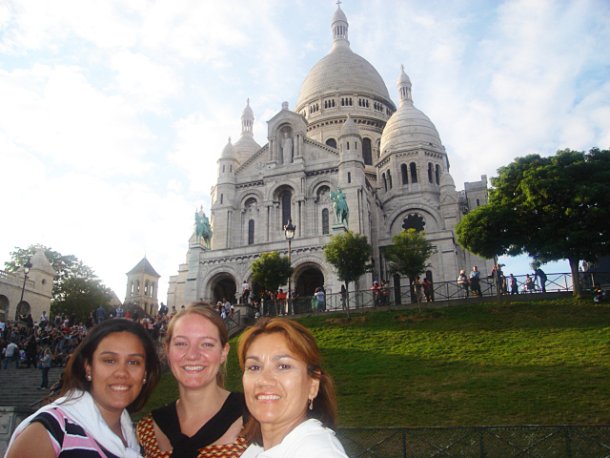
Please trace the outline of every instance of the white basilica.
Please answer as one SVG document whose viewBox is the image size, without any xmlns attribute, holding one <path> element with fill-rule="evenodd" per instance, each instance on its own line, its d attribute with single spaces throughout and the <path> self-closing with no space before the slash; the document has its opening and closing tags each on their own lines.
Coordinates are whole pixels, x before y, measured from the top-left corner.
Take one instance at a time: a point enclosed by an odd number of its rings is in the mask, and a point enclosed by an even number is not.
<svg viewBox="0 0 610 458">
<path fill-rule="evenodd" d="M 399 105 L 395 105 L 381 76 L 369 62 L 351 50 L 348 38 L 348 20 L 339 6 L 332 20 L 332 50 L 312 68 L 302 84 L 295 111 L 290 110 L 287 103 L 268 123 L 268 143 L 261 146 L 253 138 L 253 112 L 248 102 L 243 112 L 241 138 L 236 142 L 227 144 L 218 160 L 218 179 L 212 190 L 211 240 L 204 240 L 197 229 L 190 238 L 186 263 L 179 266 L 178 274 L 169 278 L 168 305 L 177 307 L 199 299 L 216 301 L 224 297 L 235 302 L 244 280 L 250 282 L 251 264 L 261 253 L 275 251 L 287 255 L 288 247 L 283 228 L 289 220 L 297 227 L 291 246 L 291 259 L 294 270 L 291 282 L 295 297 L 311 295 L 316 287 L 323 286 L 328 294 L 339 292 L 341 284 L 331 266 L 324 259 L 323 248 L 333 234 L 347 229 L 365 235 L 372 247 L 373 272 L 362 277 L 350 290 L 368 289 L 374 279 L 385 279 L 396 291 L 408 285 L 408 280 L 388 271 L 383 249 L 392 243 L 392 237 L 407 227 L 422 230 L 436 249 L 426 275 L 434 282 L 455 281 L 459 271 L 477 264 L 482 272 L 490 272 L 494 261 L 482 259 L 461 249 L 455 241 L 454 228 L 465 212 L 487 202 L 487 179 L 465 185 L 464 191 L 457 191 L 449 170 L 449 159 L 436 128 L 427 116 L 414 106 L 411 82 L 403 68 L 397 82 Z M 346 222 L 338 222 L 329 195 L 339 189 L 343 191 L 350 211 Z"/>
</svg>

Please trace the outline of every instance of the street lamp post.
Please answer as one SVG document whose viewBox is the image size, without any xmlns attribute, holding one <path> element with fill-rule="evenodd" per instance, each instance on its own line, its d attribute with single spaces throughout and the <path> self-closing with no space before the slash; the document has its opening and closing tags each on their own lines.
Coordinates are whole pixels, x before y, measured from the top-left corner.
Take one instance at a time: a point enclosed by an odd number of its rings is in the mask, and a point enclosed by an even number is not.
<svg viewBox="0 0 610 458">
<path fill-rule="evenodd" d="M 289 263 L 291 266 L 291 242 L 295 235 L 296 226 L 293 225 L 291 220 L 289 219 L 287 224 L 284 227 L 284 231 L 285 237 L 288 242 L 288 257 Z M 288 314 L 293 314 L 294 312 L 292 305 L 291 274 L 288 279 L 288 294 L 287 298 L 288 302 Z"/>
<path fill-rule="evenodd" d="M 25 288 L 28 275 L 29 272 L 32 265 L 28 260 L 24 265 L 23 268 L 24 274 L 24 278 L 22 287 L 20 300 L 17 306 L 15 319 L 18 320 L 19 318 L 18 313 L 19 315 L 19 308 L 21 304 L 23 301 Z"/>
</svg>

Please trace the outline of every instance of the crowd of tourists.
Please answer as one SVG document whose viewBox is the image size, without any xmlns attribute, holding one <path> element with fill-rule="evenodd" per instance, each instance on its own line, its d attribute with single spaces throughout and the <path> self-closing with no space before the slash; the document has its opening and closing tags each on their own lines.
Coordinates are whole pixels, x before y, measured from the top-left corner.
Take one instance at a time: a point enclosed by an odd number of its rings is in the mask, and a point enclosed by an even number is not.
<svg viewBox="0 0 610 458">
<path fill-rule="evenodd" d="M 59 314 L 50 319 L 45 310 L 36 322 L 31 314 L 20 316 L 18 320 L 12 321 L 0 321 L 0 367 L 5 370 L 12 369 L 42 369 L 40 389 L 49 389 L 48 378 L 49 370 L 53 367 L 64 367 L 73 351 L 82 341 L 93 326 L 111 318 L 123 318 L 130 321 L 138 322 L 150 335 L 153 340 L 158 342 L 164 337 L 171 314 L 167 314 L 167 307 L 163 306 L 157 315 L 153 317 L 140 312 L 125 311 L 121 305 L 109 313 L 103 306 L 92 312 L 85 321 L 78 321 L 74 315 Z"/>
</svg>

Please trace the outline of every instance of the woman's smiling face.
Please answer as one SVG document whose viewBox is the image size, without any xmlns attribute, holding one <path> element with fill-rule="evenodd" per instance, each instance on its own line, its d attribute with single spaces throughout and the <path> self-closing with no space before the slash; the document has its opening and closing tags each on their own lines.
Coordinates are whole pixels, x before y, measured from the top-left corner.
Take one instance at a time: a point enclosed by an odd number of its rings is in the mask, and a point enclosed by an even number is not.
<svg viewBox="0 0 610 458">
<path fill-rule="evenodd" d="M 136 335 L 129 332 L 115 332 L 108 335 L 100 341 L 93 355 L 91 363 L 85 363 L 86 374 L 91 377 L 91 385 L 90 392 L 105 419 L 107 413 L 120 413 L 136 399 L 142 388 L 144 381 L 146 369 L 146 355 L 143 343 Z"/>
<path fill-rule="evenodd" d="M 210 320 L 196 313 L 188 313 L 180 318 L 175 324 L 170 342 L 167 349 L 167 357 L 170 368 L 174 376 L 180 385 L 185 388 L 196 388 L 205 386 L 211 382 L 216 383 L 216 377 L 221 366 L 225 362 L 229 349 L 229 345 L 222 346 L 218 329 Z"/>
<path fill-rule="evenodd" d="M 306 419 L 309 400 L 316 397 L 319 386 L 319 381 L 311 377 L 308 372 L 306 363 L 300 360 L 289 350 L 285 337 L 280 332 L 257 336 L 246 351 L 244 373 L 242 379 L 246 401 L 249 411 L 261 424 L 261 431 L 271 430 L 283 437 L 295 427 Z"/>
</svg>

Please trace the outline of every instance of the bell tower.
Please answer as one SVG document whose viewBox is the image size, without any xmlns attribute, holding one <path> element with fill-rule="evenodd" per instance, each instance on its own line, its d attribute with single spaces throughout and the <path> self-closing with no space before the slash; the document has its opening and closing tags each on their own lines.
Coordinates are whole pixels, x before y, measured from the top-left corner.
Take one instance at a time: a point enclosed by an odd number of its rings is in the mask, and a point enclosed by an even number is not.
<svg viewBox="0 0 610 458">
<path fill-rule="evenodd" d="M 125 300 L 125 305 L 132 304 L 140 306 L 147 314 L 152 315 L 156 314 L 158 309 L 158 281 L 160 277 L 151 264 L 145 256 L 136 266 L 127 273 L 127 288 Z"/>
</svg>

